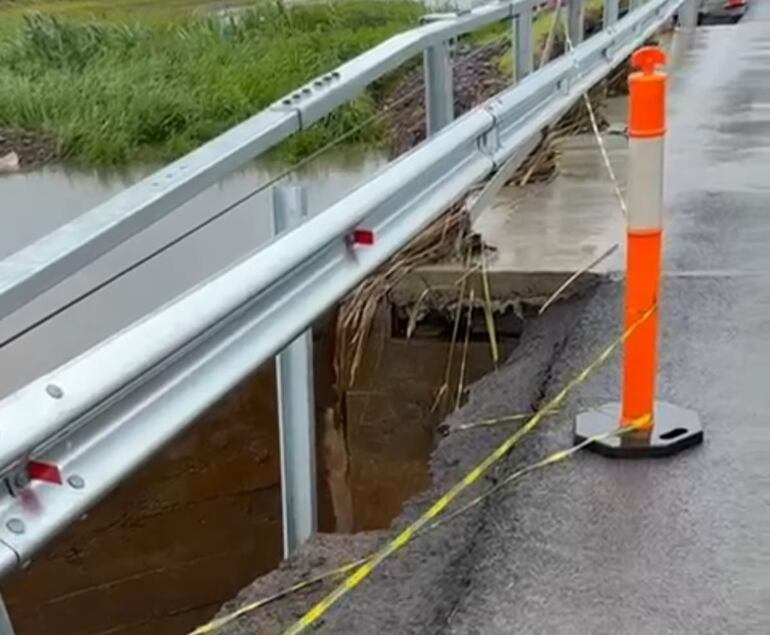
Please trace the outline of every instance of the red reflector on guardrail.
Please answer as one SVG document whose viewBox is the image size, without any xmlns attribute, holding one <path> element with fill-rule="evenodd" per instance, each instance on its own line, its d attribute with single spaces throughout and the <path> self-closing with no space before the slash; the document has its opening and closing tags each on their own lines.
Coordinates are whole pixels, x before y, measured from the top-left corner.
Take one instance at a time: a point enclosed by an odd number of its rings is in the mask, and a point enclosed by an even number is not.
<svg viewBox="0 0 770 635">
<path fill-rule="evenodd" d="M 375 240 L 374 232 L 371 230 L 362 229 L 358 229 L 353 232 L 352 239 L 352 243 L 355 245 L 370 246 L 374 244 Z"/>
<path fill-rule="evenodd" d="M 27 466 L 27 469 L 30 480 L 36 480 L 61 485 L 63 482 L 60 470 L 56 465 L 35 461 L 30 461 Z"/>
</svg>

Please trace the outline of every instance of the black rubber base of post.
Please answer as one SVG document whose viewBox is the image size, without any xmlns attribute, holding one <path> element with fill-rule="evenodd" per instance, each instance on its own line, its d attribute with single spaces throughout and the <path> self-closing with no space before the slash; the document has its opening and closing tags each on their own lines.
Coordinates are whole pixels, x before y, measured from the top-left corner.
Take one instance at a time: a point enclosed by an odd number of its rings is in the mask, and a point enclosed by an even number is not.
<svg viewBox="0 0 770 635">
<path fill-rule="evenodd" d="M 587 449 L 611 458 L 643 458 L 671 456 L 703 442 L 703 432 L 697 412 L 664 402 L 656 402 L 654 424 L 650 431 L 636 431 L 610 437 L 590 444 Z M 574 437 L 576 444 L 584 442 L 592 437 L 606 433 L 617 428 L 620 422 L 621 405 L 617 403 L 609 403 L 599 408 L 579 414 L 576 420 Z"/>
</svg>

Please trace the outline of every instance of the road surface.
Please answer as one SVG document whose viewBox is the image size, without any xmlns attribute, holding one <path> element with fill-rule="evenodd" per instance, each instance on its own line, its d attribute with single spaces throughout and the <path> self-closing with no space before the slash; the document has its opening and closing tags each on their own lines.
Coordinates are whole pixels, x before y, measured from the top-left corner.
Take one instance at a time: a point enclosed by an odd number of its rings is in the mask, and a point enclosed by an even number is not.
<svg viewBox="0 0 770 635">
<path fill-rule="evenodd" d="M 419 541 L 384 566 L 329 613 L 318 633 L 573 634 L 770 634 L 770 392 L 770 0 L 755 1 L 741 25 L 698 28 L 672 80 L 670 130 L 666 165 L 668 218 L 662 310 L 660 398 L 699 411 L 706 433 L 706 444 L 674 459 L 617 462 L 584 453 L 571 463 L 536 473 L 449 527 Z M 533 324 L 511 362 L 476 386 L 466 407 L 449 423 L 520 411 L 563 387 L 619 331 L 623 283 L 610 280 L 589 298 L 563 304 Z M 614 359 L 573 394 L 566 408 L 542 426 L 503 466 L 507 470 L 570 444 L 577 412 L 619 398 L 619 359 Z M 449 434 L 434 460 L 435 488 L 406 510 L 399 522 L 406 523 L 513 429 Z M 382 540 L 382 535 L 321 540 L 301 558 L 243 592 L 237 603 L 261 596 L 297 579 L 297 575 L 360 555 Z M 280 632 L 319 596 L 317 592 L 298 597 L 236 622 L 225 633 Z"/>
</svg>

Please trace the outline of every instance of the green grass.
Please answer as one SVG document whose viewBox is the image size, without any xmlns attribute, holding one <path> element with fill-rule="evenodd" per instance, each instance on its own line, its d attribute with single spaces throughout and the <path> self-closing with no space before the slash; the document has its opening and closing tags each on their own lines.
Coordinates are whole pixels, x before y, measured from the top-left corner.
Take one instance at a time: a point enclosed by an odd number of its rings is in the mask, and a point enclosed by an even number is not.
<svg viewBox="0 0 770 635">
<path fill-rule="evenodd" d="M 0 127 L 20 130 L 54 139 L 64 160 L 93 167 L 170 160 L 196 147 L 261 110 L 315 76 L 329 70 L 400 31 L 415 26 L 426 9 L 414 0 L 329 0 L 292 5 L 280 0 L 65 0 L 0 0 Z M 390 76 L 316 125 L 280 145 L 276 152 L 283 160 L 296 161 L 372 116 L 395 77 Z M 502 23 L 469 35 L 466 40 L 477 47 L 509 35 L 510 25 Z M 382 122 L 364 127 L 351 141 L 375 145 L 385 140 L 389 131 Z M 211 18 L 206 9 L 245 6 L 238 20 Z M 543 42 L 551 24 L 553 15 L 541 15 L 534 24 L 535 43 Z M 498 65 L 506 75 L 512 74 L 512 54 L 501 55 Z M 589 0 L 589 11 L 601 11 L 602 0 Z"/>
<path fill-rule="evenodd" d="M 226 2 L 210 0 L 0 0 L 0 14 L 4 24 L 18 22 L 22 19 L 25 13 L 36 12 L 70 18 L 93 18 L 109 21 L 139 20 L 144 22 L 169 20 L 201 10 L 222 6 L 233 7 L 252 5 L 255 0 L 227 0 Z"/>
<path fill-rule="evenodd" d="M 536 56 L 536 67 L 539 62 L 540 53 L 556 16 L 553 12 L 546 12 L 537 16 L 533 23 L 533 39 Z M 484 45 L 493 41 L 498 41 L 507 34 L 509 28 L 507 24 L 497 24 L 478 31 L 471 35 L 471 41 L 477 45 Z M 498 65 L 503 74 L 509 76 L 513 74 L 514 59 L 511 52 L 500 56 Z M 604 0 L 588 0 L 586 7 L 586 15 L 600 16 L 603 12 Z M 557 37 L 563 30 L 563 25 L 559 24 L 557 28 Z M 627 0 L 621 0 L 621 4 Z"/>
<path fill-rule="evenodd" d="M 134 0 L 108 2 L 63 0 L 39 2 L 0 1 L 0 21 L 6 25 L 0 36 L 0 126 L 54 136 L 64 157 L 86 165 L 109 166 L 141 161 L 167 160 L 184 153 L 262 109 L 312 77 L 333 68 L 397 32 L 415 25 L 423 9 L 412 0 L 336 0 L 330 3 L 285 6 L 272 0 L 255 4 L 236 21 L 225 22 L 189 11 L 200 2 L 177 0 L 165 3 Z M 304 155 L 370 116 L 375 110 L 374 98 L 366 94 L 283 146 L 282 153 L 290 160 Z M 360 141 L 375 142 L 384 132 L 375 126 L 364 129 Z M 143 7 L 142 20 L 125 19 Z M 23 13 L 30 5 L 46 14 Z"/>
</svg>

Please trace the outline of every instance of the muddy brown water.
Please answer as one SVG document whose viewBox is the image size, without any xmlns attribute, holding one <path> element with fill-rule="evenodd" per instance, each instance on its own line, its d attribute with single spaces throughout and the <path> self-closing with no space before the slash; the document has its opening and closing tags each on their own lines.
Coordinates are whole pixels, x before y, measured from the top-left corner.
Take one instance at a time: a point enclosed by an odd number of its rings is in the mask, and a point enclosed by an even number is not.
<svg viewBox="0 0 770 635">
<path fill-rule="evenodd" d="M 27 634 L 59 632 L 87 635 L 102 633 L 182 633 L 213 612 L 220 602 L 258 573 L 272 569 L 280 559 L 280 492 L 273 364 L 266 364 L 217 404 L 185 434 L 50 545 L 27 569 L 2 585 L 17 631 Z M 265 191 L 167 252 L 0 350 L 0 398 L 69 360 L 268 242 L 272 233 L 270 191 Z M 11 254 L 98 205 L 150 172 L 150 167 L 120 174 L 88 172 L 51 167 L 0 178 L 0 259 Z M 254 164 L 223 181 L 0 323 L 0 341 L 7 340 L 75 297 L 123 269 L 278 174 L 283 166 Z M 380 155 L 346 153 L 306 167 L 291 178 L 307 187 L 311 215 L 332 204 L 385 163 Z M 317 396 L 320 416 L 331 403 L 331 340 L 326 336 L 316 341 Z M 324 471 L 320 475 L 321 528 L 332 531 L 336 526 Z M 338 434 L 325 444 L 333 451 Z"/>
<path fill-rule="evenodd" d="M 26 570 L 3 582 L 2 589 L 19 633 L 32 635 L 62 632 L 77 635 L 184 633 L 213 615 L 221 604 L 256 577 L 276 567 L 280 558 L 280 492 L 273 364 L 265 364 L 205 413 L 185 434 L 50 545 Z M 370 335 L 358 379 L 344 394 L 338 394 L 333 369 L 334 335 L 333 314 L 315 328 L 315 377 L 321 531 L 349 532 L 387 527 L 407 499 L 430 486 L 428 459 L 436 441 L 436 426 L 458 401 L 454 395 L 440 408 L 434 408 L 436 393 L 445 378 L 448 342 L 440 337 L 422 335 L 408 342 L 399 333 L 388 307 L 381 307 Z M 270 241 L 270 192 L 264 192 L 197 234 L 10 345 L 0 348 L 0 398 L 50 371 Z M 149 170 L 104 174 L 52 168 L 0 178 L 0 259 L 5 257 L 97 205 L 146 174 Z M 222 182 L 0 323 L 0 342 L 169 241 L 275 175 L 282 168 L 257 163 Z M 382 156 L 344 153 L 307 167 L 293 178 L 307 187 L 312 214 L 325 209 L 386 163 Z M 470 341 L 462 361 L 467 386 L 492 369 L 489 347 L 482 338 Z M 518 341 L 515 333 L 500 343 L 505 358 Z M 461 360 L 457 356 L 453 373 L 457 376 Z"/>
<path fill-rule="evenodd" d="M 18 630 L 26 635 L 64 632 L 79 635 L 185 633 L 214 614 L 223 602 L 260 575 L 276 567 L 281 556 L 280 494 L 274 368 L 266 363 L 205 413 L 187 432 L 41 553 L 29 568 L 0 585 Z M 436 427 L 458 402 L 455 389 L 462 364 L 466 387 L 493 369 L 488 342 L 472 337 L 466 353 L 453 359 L 451 394 L 440 408 L 433 407 L 447 372 L 447 324 L 406 341 L 389 306 L 379 307 L 356 382 L 340 395 L 334 373 L 334 314 L 315 328 L 315 374 L 320 530 L 346 533 L 387 527 L 400 512 L 404 502 L 431 485 L 428 460 L 437 440 Z M 270 192 L 264 192 L 197 234 L 0 351 L 0 398 L 55 368 L 258 248 L 271 239 Z M 97 174 L 52 168 L 0 178 L 0 258 L 4 258 L 109 198 L 147 173 L 145 169 L 125 174 Z M 1 342 L 63 304 L 161 246 L 274 176 L 281 168 L 257 163 L 225 180 L 0 323 Z M 319 213 L 385 164 L 383 156 L 345 153 L 307 167 L 293 178 L 307 187 L 312 213 Z M 500 342 L 503 360 L 518 343 L 515 329 Z"/>
</svg>

